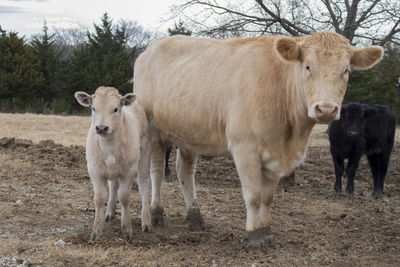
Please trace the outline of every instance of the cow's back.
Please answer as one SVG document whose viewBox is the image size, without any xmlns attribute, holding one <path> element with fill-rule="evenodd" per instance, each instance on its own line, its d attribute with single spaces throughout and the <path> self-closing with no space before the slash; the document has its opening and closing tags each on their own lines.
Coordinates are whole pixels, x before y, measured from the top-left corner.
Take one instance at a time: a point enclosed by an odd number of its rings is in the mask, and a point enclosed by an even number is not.
<svg viewBox="0 0 400 267">
<path fill-rule="evenodd" d="M 252 129 L 255 125 L 263 107 L 276 105 L 277 97 L 273 94 L 280 94 L 275 89 L 281 85 L 275 83 L 276 77 L 281 75 L 279 69 L 283 64 L 277 57 L 272 48 L 274 37 L 265 37 L 246 39 L 221 40 L 205 39 L 178 36 L 157 40 L 152 43 L 136 62 L 135 69 L 134 90 L 138 97 L 139 102 L 145 109 L 148 116 L 162 132 L 174 137 L 177 143 L 184 143 L 195 146 L 226 147 L 226 136 L 227 126 L 235 128 L 234 131 L 242 129 Z M 275 125 L 273 118 L 267 114 L 261 114 L 267 116 L 263 121 L 263 125 Z M 268 123 L 270 119 L 272 124 Z"/>
<path fill-rule="evenodd" d="M 377 144 L 383 144 L 387 143 L 392 146 L 394 142 L 395 131 L 396 125 L 396 117 L 392 111 L 387 107 L 383 105 L 371 104 L 364 104 L 365 123 L 364 123 L 366 139 L 367 139 L 367 149 L 371 149 Z"/>
</svg>

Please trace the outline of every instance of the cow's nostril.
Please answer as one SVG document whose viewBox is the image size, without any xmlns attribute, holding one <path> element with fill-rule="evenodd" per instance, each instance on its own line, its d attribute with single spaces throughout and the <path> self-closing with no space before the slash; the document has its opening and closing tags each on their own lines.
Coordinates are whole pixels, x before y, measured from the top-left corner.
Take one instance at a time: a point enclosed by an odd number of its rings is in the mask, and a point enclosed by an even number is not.
<svg viewBox="0 0 400 267">
<path fill-rule="evenodd" d="M 315 111 L 317 115 L 323 114 L 322 113 L 322 111 L 319 105 L 316 105 L 315 107 Z"/>
<path fill-rule="evenodd" d="M 332 113 L 332 117 L 335 117 L 337 115 L 338 111 L 338 107 L 336 105 Z"/>
</svg>

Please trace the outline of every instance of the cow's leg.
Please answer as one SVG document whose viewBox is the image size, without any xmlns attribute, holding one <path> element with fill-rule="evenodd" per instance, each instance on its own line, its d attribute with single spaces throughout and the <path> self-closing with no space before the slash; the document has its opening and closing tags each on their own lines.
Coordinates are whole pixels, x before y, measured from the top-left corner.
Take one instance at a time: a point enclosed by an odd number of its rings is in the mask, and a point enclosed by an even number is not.
<svg viewBox="0 0 400 267">
<path fill-rule="evenodd" d="M 139 192 L 141 196 L 142 205 L 141 218 L 142 231 L 146 231 L 150 232 L 152 224 L 151 223 L 151 216 L 149 204 L 149 199 L 151 190 L 150 177 L 150 166 L 151 156 L 150 143 L 146 140 L 144 140 L 141 145 L 141 153 L 139 163 L 138 176 L 137 183 L 138 181 Z"/>
<path fill-rule="evenodd" d="M 197 160 L 197 156 L 190 153 L 183 152 L 181 149 L 177 149 L 176 166 L 177 171 L 177 175 L 183 191 L 185 204 L 187 209 L 187 219 L 189 223 L 189 230 L 194 231 L 205 230 L 205 225 L 202 217 L 200 211 L 199 206 L 197 202 L 195 187 L 195 181 L 194 177 Z"/>
<path fill-rule="evenodd" d="M 342 177 L 344 170 L 344 159 L 335 154 L 331 152 L 334 164 L 334 168 L 336 180 L 335 179 L 334 190 L 334 196 L 335 198 L 339 196 L 341 194 L 342 188 Z"/>
<path fill-rule="evenodd" d="M 153 141 L 151 145 L 151 169 L 150 167 L 151 173 L 152 192 L 151 209 L 151 221 L 153 225 L 163 226 L 164 224 L 163 216 L 164 212 L 162 206 L 162 195 L 161 197 L 162 190 L 161 185 L 162 187 L 162 182 L 164 174 L 165 147 L 157 141 Z"/>
<path fill-rule="evenodd" d="M 264 181 L 262 170 L 262 164 L 260 156 L 255 147 L 246 144 L 233 147 L 233 156 L 240 179 L 242 185 L 243 195 L 247 211 L 246 226 L 248 245 L 249 248 L 267 248 L 271 246 L 273 240 L 270 225 L 271 218 L 270 211 L 271 206 L 275 189 L 278 183 L 278 179 L 275 180 L 277 181 L 269 180 Z"/>
<path fill-rule="evenodd" d="M 108 180 L 109 190 L 109 198 L 107 206 L 105 221 L 109 221 L 113 220 L 115 216 L 116 206 L 117 194 L 118 186 L 118 181 L 116 180 Z"/>
<path fill-rule="evenodd" d="M 127 176 L 122 179 L 119 179 L 118 198 L 121 205 L 121 221 L 122 237 L 127 240 L 131 240 L 133 235 L 131 220 L 129 210 L 129 196 L 132 185 L 133 180 L 136 175 L 136 172 L 132 171 L 127 175 Z"/>
<path fill-rule="evenodd" d="M 384 179 L 386 175 L 388 167 L 390 154 L 388 156 L 386 152 L 387 151 L 382 151 L 382 153 L 378 154 L 373 154 L 369 156 L 368 157 L 369 162 L 374 181 L 374 186 L 373 197 L 376 199 L 381 198 L 382 196 L 383 191 L 384 187 Z"/>
<path fill-rule="evenodd" d="M 372 195 L 376 198 L 376 194 L 375 194 L 377 187 L 378 189 L 379 171 L 379 166 L 378 162 L 377 155 L 372 153 L 373 154 L 368 155 L 367 157 L 370 167 L 373 179 L 374 187 L 374 191 Z"/>
<path fill-rule="evenodd" d="M 101 238 L 103 234 L 104 222 L 104 208 L 107 198 L 106 178 L 98 174 L 98 173 L 93 167 L 89 169 L 89 174 L 91 178 L 93 186 L 94 193 L 95 213 L 95 217 L 91 237 L 93 240 Z"/>
<path fill-rule="evenodd" d="M 346 188 L 346 192 L 349 199 L 351 200 L 353 199 L 354 185 L 354 179 L 358 166 L 358 164 L 362 155 L 362 153 L 354 153 L 349 159 L 348 163 L 345 170 L 348 180 Z"/>
</svg>

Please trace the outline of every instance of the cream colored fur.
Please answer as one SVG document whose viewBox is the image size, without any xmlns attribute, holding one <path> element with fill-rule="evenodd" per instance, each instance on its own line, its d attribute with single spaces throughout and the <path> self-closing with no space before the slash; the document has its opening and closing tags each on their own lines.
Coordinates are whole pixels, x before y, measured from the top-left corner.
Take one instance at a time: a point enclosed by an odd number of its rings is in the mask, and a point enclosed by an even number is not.
<svg viewBox="0 0 400 267">
<path fill-rule="evenodd" d="M 317 121 L 328 121 L 337 118 L 346 88 L 351 64 L 355 67 L 371 67 L 381 59 L 383 51 L 378 47 L 355 50 L 344 37 L 333 33 L 316 33 L 309 36 L 298 38 L 267 36 L 245 39 L 218 40 L 176 36 L 154 41 L 136 61 L 134 77 L 134 90 L 149 119 L 152 139 L 152 162 L 151 173 L 153 188 L 152 209 L 161 206 L 161 182 L 163 174 L 163 155 L 167 146 L 173 144 L 186 154 L 194 154 L 191 161 L 180 160 L 178 176 L 183 184 L 185 202 L 188 210 L 197 205 L 193 174 L 198 155 L 215 156 L 232 154 L 241 180 L 247 211 L 246 231 L 252 231 L 270 225 L 270 209 L 274 192 L 280 178 L 288 174 L 304 159 L 308 138 L 313 127 Z M 316 108 L 314 103 L 328 103 L 320 115 L 310 111 L 313 117 L 308 116 L 310 108 Z"/>
</svg>

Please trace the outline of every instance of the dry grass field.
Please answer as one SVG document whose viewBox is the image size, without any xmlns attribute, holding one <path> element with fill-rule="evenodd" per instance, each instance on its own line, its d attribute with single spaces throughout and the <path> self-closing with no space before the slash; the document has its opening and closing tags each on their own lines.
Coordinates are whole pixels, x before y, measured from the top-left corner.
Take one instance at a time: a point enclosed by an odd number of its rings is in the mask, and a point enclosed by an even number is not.
<svg viewBox="0 0 400 267">
<path fill-rule="evenodd" d="M 244 237 L 245 211 L 240 184 L 232 160 L 224 158 L 199 162 L 196 174 L 197 192 L 201 211 L 206 223 L 206 230 L 202 232 L 190 232 L 185 221 L 185 211 L 182 194 L 173 167 L 171 175 L 172 181 L 163 183 L 163 190 L 166 224 L 164 228 L 154 228 L 151 233 L 141 233 L 140 228 L 140 198 L 135 186 L 131 194 L 131 214 L 135 238 L 130 243 L 120 239 L 120 215 L 114 221 L 105 223 L 105 238 L 92 242 L 89 237 L 94 217 L 93 191 L 86 169 L 84 149 L 86 135 L 90 122 L 90 117 L 58 116 L 22 114 L 0 114 L 0 266 L 261 266 L 400 266 L 400 145 L 398 133 L 385 184 L 385 193 L 383 199 L 375 200 L 370 197 L 372 179 L 367 162 L 364 158 L 360 163 L 355 182 L 355 193 L 353 202 L 343 196 L 333 200 L 334 173 L 329 151 L 329 144 L 326 133 L 327 125 L 316 125 L 309 142 L 310 147 L 305 164 L 296 171 L 296 183 L 287 190 L 280 188 L 276 192 L 272 213 L 273 219 L 272 228 L 275 238 L 275 246 L 265 253 L 246 251 Z M 174 165 L 174 154 L 169 165 Z"/>
</svg>

